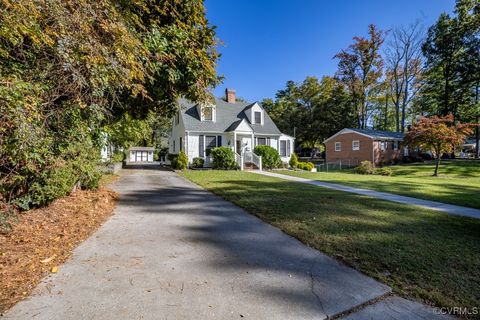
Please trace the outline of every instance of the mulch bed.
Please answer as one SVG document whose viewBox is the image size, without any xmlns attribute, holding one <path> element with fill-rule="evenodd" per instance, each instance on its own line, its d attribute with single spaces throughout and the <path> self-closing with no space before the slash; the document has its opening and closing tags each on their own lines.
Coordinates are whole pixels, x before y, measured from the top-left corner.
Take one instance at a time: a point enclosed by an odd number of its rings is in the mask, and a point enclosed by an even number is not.
<svg viewBox="0 0 480 320">
<path fill-rule="evenodd" d="M 51 272 L 57 272 L 63 262 L 69 257 L 76 246 L 91 235 L 112 213 L 115 205 L 116 193 L 104 187 L 94 191 L 79 190 L 69 196 L 57 200 L 48 206 L 43 208 L 31 210 L 19 214 L 18 221 L 14 226 L 12 231 L 6 234 L 0 234 L 0 315 L 9 308 L 19 301 L 28 296 L 44 276 Z"/>
</svg>

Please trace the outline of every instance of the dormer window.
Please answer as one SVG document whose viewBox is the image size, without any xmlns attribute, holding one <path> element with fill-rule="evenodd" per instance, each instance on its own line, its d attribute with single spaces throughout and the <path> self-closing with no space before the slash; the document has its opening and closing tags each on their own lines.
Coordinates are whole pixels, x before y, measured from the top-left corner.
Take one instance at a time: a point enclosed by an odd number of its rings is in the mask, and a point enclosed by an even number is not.
<svg viewBox="0 0 480 320">
<path fill-rule="evenodd" d="M 213 107 L 208 106 L 210 107 L 205 107 L 203 108 L 203 112 L 204 120 L 212 121 L 213 119 Z"/>
<path fill-rule="evenodd" d="M 254 114 L 254 120 L 255 124 L 262 124 L 262 115 L 260 111 L 255 111 Z"/>
<path fill-rule="evenodd" d="M 201 119 L 201 121 L 214 121 L 216 120 L 215 109 L 215 105 L 201 105 L 203 106 L 198 106 L 197 109 L 199 112 Z"/>
</svg>

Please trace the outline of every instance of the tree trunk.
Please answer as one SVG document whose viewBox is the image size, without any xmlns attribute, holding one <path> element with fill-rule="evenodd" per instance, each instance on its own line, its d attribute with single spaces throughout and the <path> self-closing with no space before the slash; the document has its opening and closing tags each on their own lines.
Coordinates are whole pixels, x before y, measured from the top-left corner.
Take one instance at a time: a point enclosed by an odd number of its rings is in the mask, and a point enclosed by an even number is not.
<svg viewBox="0 0 480 320">
<path fill-rule="evenodd" d="M 441 154 L 439 152 L 436 157 L 435 168 L 435 170 L 433 176 L 438 176 L 438 169 L 439 167 Z"/>
<path fill-rule="evenodd" d="M 384 124 L 384 130 L 387 130 L 388 124 L 388 97 L 389 99 L 388 95 L 388 91 L 386 92 L 385 107 Z"/>
<path fill-rule="evenodd" d="M 477 127 L 475 129 L 475 140 L 476 148 L 475 157 L 476 159 L 480 158 L 480 127 L 478 127 L 479 124 L 480 126 L 480 115 L 478 114 L 477 113 L 476 119 Z M 480 87 L 477 83 L 476 87 L 475 102 L 475 104 L 477 105 L 477 109 L 478 107 L 479 95 Z M 477 112 L 480 112 L 480 110 L 477 110 Z"/>
</svg>

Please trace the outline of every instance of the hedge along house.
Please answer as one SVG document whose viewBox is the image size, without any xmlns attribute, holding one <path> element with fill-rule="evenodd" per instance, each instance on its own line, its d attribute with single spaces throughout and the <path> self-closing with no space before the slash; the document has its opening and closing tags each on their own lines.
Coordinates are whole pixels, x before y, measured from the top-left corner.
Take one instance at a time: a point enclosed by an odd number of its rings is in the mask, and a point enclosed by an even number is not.
<svg viewBox="0 0 480 320">
<path fill-rule="evenodd" d="M 356 166 L 362 161 L 367 160 L 377 165 L 394 162 L 403 159 L 403 157 L 408 155 L 408 149 L 402 145 L 404 134 L 395 132 L 363 129 L 359 129 L 345 128 L 324 141 L 326 157 L 326 162 L 329 163 L 341 164 L 345 166 Z"/>
<path fill-rule="evenodd" d="M 205 159 L 205 166 L 211 166 L 210 150 L 216 147 L 223 146 L 229 147 L 236 153 L 238 165 L 242 165 L 256 156 L 252 154 L 255 146 L 262 145 L 271 146 L 279 152 L 282 162 L 288 163 L 294 148 L 294 138 L 284 134 L 280 131 L 259 102 L 250 103 L 236 101 L 234 90 L 226 89 L 226 101 L 217 98 L 212 104 L 197 104 L 184 99 L 179 100 L 180 107 L 179 111 L 172 120 L 172 130 L 169 141 L 169 154 L 178 154 L 181 150 L 187 154 L 190 165 L 195 157 L 199 157 Z"/>
</svg>

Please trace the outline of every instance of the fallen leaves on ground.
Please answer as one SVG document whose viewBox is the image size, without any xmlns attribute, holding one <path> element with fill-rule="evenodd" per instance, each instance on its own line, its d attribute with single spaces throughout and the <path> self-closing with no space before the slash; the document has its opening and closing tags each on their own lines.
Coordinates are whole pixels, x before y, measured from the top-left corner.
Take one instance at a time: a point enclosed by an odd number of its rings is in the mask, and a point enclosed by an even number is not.
<svg viewBox="0 0 480 320">
<path fill-rule="evenodd" d="M 28 296 L 42 278 L 50 272 L 55 273 L 59 271 L 59 265 L 69 257 L 75 247 L 93 233 L 106 219 L 113 212 L 116 196 L 115 192 L 102 187 L 98 190 L 79 190 L 67 197 L 57 200 L 48 206 L 43 208 L 31 210 L 19 214 L 19 218 L 12 231 L 7 234 L 0 234 L 0 314 L 22 299 Z"/>
</svg>

